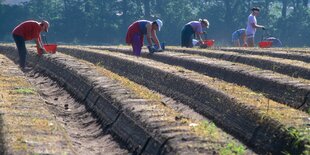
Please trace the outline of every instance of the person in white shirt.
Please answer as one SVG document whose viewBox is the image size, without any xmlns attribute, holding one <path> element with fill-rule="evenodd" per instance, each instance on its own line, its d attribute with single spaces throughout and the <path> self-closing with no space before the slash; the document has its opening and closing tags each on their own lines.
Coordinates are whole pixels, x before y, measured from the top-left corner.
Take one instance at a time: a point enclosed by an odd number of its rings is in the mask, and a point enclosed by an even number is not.
<svg viewBox="0 0 310 155">
<path fill-rule="evenodd" d="M 265 29 L 264 26 L 260 25 L 257 24 L 256 16 L 260 15 L 259 14 L 260 9 L 256 7 L 254 7 L 250 10 L 252 10 L 252 13 L 249 15 L 247 24 L 246 33 L 247 37 L 247 41 L 248 47 L 254 47 L 254 41 L 255 33 L 257 28 L 262 28 L 263 30 Z"/>
</svg>

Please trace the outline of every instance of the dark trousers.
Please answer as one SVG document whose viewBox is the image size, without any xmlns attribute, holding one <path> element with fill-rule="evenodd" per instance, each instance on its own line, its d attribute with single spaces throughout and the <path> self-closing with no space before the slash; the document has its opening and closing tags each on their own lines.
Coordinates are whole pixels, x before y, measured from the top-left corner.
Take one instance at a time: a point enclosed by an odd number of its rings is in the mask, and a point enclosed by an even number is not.
<svg viewBox="0 0 310 155">
<path fill-rule="evenodd" d="M 193 47 L 193 43 L 192 42 L 194 31 L 192 27 L 190 26 L 192 25 L 185 25 L 183 29 L 182 28 L 181 39 L 181 47 Z"/>
<path fill-rule="evenodd" d="M 23 37 L 16 35 L 13 34 L 13 37 L 17 47 L 19 54 L 19 64 L 21 68 L 24 68 L 26 65 L 26 60 L 27 50 L 25 45 L 25 41 Z"/>
</svg>

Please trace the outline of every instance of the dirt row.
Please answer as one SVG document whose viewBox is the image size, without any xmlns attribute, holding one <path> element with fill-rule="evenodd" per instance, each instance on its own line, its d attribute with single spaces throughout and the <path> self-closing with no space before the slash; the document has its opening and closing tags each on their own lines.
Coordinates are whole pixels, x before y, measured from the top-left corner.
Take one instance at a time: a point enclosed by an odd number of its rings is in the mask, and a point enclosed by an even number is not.
<svg viewBox="0 0 310 155">
<path fill-rule="evenodd" d="M 122 54 L 121 52 L 98 50 L 82 47 L 66 47 L 58 49 L 59 51 L 91 62 L 95 64 L 99 64 L 112 71 L 128 78 L 129 79 L 182 102 L 188 105 L 196 111 L 211 119 L 225 130 L 250 146 L 268 152 L 279 153 L 283 152 L 300 153 L 309 149 L 309 126 L 309 115 L 305 113 L 286 106 L 273 100 L 266 98 L 262 94 L 256 93 L 245 87 L 243 87 L 214 78 L 210 77 L 179 67 L 169 65 L 148 59 Z M 298 133 L 298 136 L 293 136 L 291 132 Z"/>
<path fill-rule="evenodd" d="M 58 53 L 54 55 L 45 55 L 40 58 L 33 55 L 29 56 L 29 61 L 32 62 L 36 69 L 40 70 L 53 78 L 58 80 L 59 84 L 75 95 L 75 98 L 85 102 L 88 109 L 92 111 L 100 121 L 101 126 L 110 133 L 125 144 L 128 149 L 134 153 L 141 154 L 218 154 L 247 153 L 254 153 L 250 150 L 246 150 L 245 146 L 220 130 L 212 123 L 203 117 L 196 114 L 184 105 L 176 106 L 180 103 L 168 97 L 163 97 L 146 89 L 136 90 L 141 87 L 101 67 L 97 67 L 88 63 Z M 17 56 L 12 55 L 13 48 L 9 46 L 2 46 L 2 50 L 8 51 L 6 55 L 12 59 Z M 192 113 L 197 118 L 188 118 Z"/>
<path fill-rule="evenodd" d="M 264 56 L 269 56 L 279 58 L 289 59 L 293 60 L 297 60 L 307 62 L 309 63 L 310 61 L 310 51 L 307 49 L 297 49 L 291 48 L 293 49 L 287 48 L 272 48 L 272 50 L 268 49 L 256 49 L 250 48 L 252 49 L 242 48 L 219 48 L 220 50 L 230 52 L 235 52 L 243 54 L 259 55 Z"/>
<path fill-rule="evenodd" d="M 176 48 L 172 48 L 169 50 L 185 53 L 196 54 L 201 55 L 212 58 L 220 59 L 228 61 L 236 62 L 253 66 L 264 69 L 269 70 L 290 76 L 298 78 L 310 79 L 310 67 L 308 64 L 310 61 L 310 55 L 298 54 L 286 54 L 285 53 L 286 57 L 271 57 L 267 55 L 256 55 L 249 52 L 250 53 L 240 53 L 233 51 L 208 50 L 209 49 L 199 50 L 191 50 Z M 300 56 L 305 61 L 295 60 L 294 60 L 294 56 Z M 271 53 L 269 52 L 264 52 L 267 53 Z"/>
<path fill-rule="evenodd" d="M 55 81 L 48 76 L 44 74 L 44 71 L 40 70 L 33 70 L 35 69 L 28 71 L 27 70 L 26 75 L 29 80 L 31 84 L 37 88 L 38 92 L 44 101 L 49 112 L 54 115 L 58 123 L 62 125 L 72 146 L 72 150 L 74 150 L 74 154 L 107 154 L 105 153 L 114 154 L 128 154 L 127 150 L 120 147 L 123 147 L 121 142 L 117 142 L 112 136 L 102 129 L 98 119 L 89 112 L 83 102 L 79 101 L 74 98 L 61 86 Z"/>
<path fill-rule="evenodd" d="M 3 50 L 0 50 L 0 104 L 0 154 L 72 154 L 74 153 L 71 147 L 70 141 L 67 139 L 66 134 L 63 130 L 62 126 L 55 120 L 52 114 L 45 107 L 44 101 L 40 97 L 33 86 L 29 83 L 20 69 L 9 59 L 2 55 Z"/>
<path fill-rule="evenodd" d="M 200 52 L 201 53 L 212 53 L 209 51 L 205 52 L 195 51 L 189 52 L 189 50 L 185 50 L 181 51 L 176 50 L 176 52 L 164 52 L 155 54 L 151 56 L 145 53 L 143 56 L 145 58 L 151 59 L 169 64 L 183 67 L 187 69 L 196 71 L 203 74 L 225 80 L 226 81 L 235 83 L 246 86 L 254 90 L 265 94 L 270 98 L 282 103 L 284 103 L 296 108 L 304 111 L 308 111 L 310 107 L 310 81 L 306 80 L 302 80 L 280 74 L 276 73 L 272 71 L 264 70 L 254 67 L 248 65 L 244 65 L 239 63 L 234 63 L 216 59 L 208 58 L 198 55 L 187 54 L 187 52 L 196 54 Z M 131 50 L 127 48 L 100 47 L 103 49 L 107 49 L 111 51 L 115 51 L 120 52 L 127 54 L 131 54 Z M 95 47 L 89 47 L 92 48 L 97 48 Z"/>
</svg>

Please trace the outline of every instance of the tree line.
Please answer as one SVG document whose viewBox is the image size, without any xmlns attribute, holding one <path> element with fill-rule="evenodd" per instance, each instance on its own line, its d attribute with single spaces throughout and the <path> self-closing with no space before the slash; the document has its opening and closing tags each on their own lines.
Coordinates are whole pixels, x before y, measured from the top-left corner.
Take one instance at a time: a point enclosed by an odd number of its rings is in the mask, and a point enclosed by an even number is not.
<svg viewBox="0 0 310 155">
<path fill-rule="evenodd" d="M 47 35 L 48 42 L 68 43 L 77 44 L 125 44 L 125 36 L 129 25 L 136 20 L 143 19 L 154 20 L 158 18 L 164 22 L 163 28 L 158 34 L 159 39 L 171 45 L 180 45 L 180 40 L 181 30 L 187 22 L 201 18 L 205 18 L 209 20 L 210 26 L 205 37 L 211 39 L 215 39 L 218 45 L 230 45 L 231 37 L 232 32 L 240 28 L 245 28 L 248 16 L 252 7 L 256 6 L 261 9 L 260 14 L 257 18 L 258 24 L 266 26 L 266 31 L 257 30 L 256 41 L 261 40 L 263 36 L 272 36 L 280 39 L 285 46 L 300 46 L 298 47 L 310 46 L 310 9 L 308 0 L 202 0 L 196 0 L 192 1 L 186 0 L 31 0 L 20 5 L 4 5 L 2 0 L 0 0 L 0 41 L 8 42 L 12 41 L 11 36 L 11 32 L 16 25 L 25 20 L 31 19 L 38 20 L 47 20 L 51 23 L 50 31 Z"/>
</svg>

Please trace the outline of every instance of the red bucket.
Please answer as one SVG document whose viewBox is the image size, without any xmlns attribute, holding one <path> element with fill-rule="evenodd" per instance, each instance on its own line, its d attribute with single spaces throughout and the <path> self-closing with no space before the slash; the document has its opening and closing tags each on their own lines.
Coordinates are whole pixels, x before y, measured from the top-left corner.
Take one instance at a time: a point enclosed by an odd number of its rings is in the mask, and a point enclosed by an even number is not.
<svg viewBox="0 0 310 155">
<path fill-rule="evenodd" d="M 207 45 L 208 47 L 212 47 L 213 46 L 215 41 L 213 40 L 204 40 L 203 43 L 203 45 Z"/>
<path fill-rule="evenodd" d="M 268 48 L 272 46 L 272 42 L 270 41 L 263 41 L 259 42 L 259 47 L 262 48 Z"/>
<path fill-rule="evenodd" d="M 56 53 L 57 47 L 57 45 L 55 44 L 45 44 L 44 47 L 46 51 L 53 54 Z"/>
</svg>

